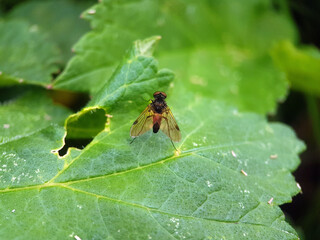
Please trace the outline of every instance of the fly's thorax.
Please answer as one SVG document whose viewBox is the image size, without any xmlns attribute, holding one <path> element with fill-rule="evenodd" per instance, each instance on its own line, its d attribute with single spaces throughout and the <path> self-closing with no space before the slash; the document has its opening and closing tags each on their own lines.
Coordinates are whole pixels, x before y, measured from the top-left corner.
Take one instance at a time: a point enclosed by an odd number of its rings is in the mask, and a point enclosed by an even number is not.
<svg viewBox="0 0 320 240">
<path fill-rule="evenodd" d="M 155 112 L 161 114 L 162 114 L 164 110 L 165 110 L 167 106 L 166 102 L 162 99 L 156 99 L 152 102 L 152 106 Z"/>
</svg>

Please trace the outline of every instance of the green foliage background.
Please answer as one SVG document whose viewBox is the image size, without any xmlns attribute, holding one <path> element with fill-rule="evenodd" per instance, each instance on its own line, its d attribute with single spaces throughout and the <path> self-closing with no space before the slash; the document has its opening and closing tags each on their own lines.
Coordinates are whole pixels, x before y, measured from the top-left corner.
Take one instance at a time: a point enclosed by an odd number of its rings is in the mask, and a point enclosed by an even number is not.
<svg viewBox="0 0 320 240">
<path fill-rule="evenodd" d="M 301 190 L 291 173 L 299 166 L 299 155 L 306 147 L 285 124 L 268 122 L 266 115 L 276 113 L 277 103 L 285 100 L 290 84 L 297 89 L 319 95 L 318 84 L 319 54 L 316 49 L 301 50 L 294 46 L 298 40 L 296 28 L 292 21 L 285 1 L 281 1 L 277 7 L 269 0 L 239 2 L 235 0 L 229 1 L 113 1 L 104 0 L 92 6 L 90 2 L 58 1 L 28 1 L 15 6 L 0 19 L 0 85 L 3 89 L 0 108 L 0 239 L 67 239 L 71 238 L 92 239 L 299 239 L 297 232 L 286 221 L 279 205 L 290 202 Z M 153 92 L 167 91 L 169 104 L 181 129 L 182 139 L 175 152 L 170 141 L 163 133 L 155 134 L 148 132 L 130 145 L 129 129 L 134 120 L 146 106 Z M 76 113 L 52 101 L 63 102 L 61 91 L 84 93 L 90 94 L 91 100 Z M 68 140 L 89 139 L 93 140 L 81 150 L 71 146 L 63 157 L 57 153 Z M 302 64 L 298 69 L 294 64 L 297 60 Z"/>
</svg>

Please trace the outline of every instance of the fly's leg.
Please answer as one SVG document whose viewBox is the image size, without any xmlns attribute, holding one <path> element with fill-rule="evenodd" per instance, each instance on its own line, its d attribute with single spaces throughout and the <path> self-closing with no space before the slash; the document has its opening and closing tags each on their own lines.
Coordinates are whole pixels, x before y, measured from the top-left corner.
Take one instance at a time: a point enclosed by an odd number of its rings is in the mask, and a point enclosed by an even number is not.
<svg viewBox="0 0 320 240">
<path fill-rule="evenodd" d="M 133 142 L 137 137 L 133 138 L 133 140 L 129 143 L 132 144 Z"/>
</svg>

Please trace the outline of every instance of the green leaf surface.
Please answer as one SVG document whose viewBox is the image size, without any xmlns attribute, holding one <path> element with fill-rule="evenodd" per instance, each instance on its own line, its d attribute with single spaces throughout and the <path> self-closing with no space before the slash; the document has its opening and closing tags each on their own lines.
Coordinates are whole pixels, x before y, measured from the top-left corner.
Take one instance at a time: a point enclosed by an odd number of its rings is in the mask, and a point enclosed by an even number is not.
<svg viewBox="0 0 320 240">
<path fill-rule="evenodd" d="M 0 182 L 1 188 L 16 187 L 23 187 L 36 184 L 44 183 L 56 174 L 63 166 L 63 161 L 51 152 L 54 149 L 61 147 L 64 133 L 63 127 L 61 126 L 65 118 L 70 112 L 62 107 L 54 105 L 45 93 L 41 91 L 34 91 L 25 94 L 19 98 L 4 104 L 0 106 L 0 163 Z"/>
<path fill-rule="evenodd" d="M 176 238 L 199 239 L 207 238 L 246 239 L 298 239 L 296 233 L 284 220 L 284 216 L 277 205 L 291 201 L 291 196 L 300 192 L 290 172 L 296 168 L 299 162 L 297 154 L 304 146 L 296 140 L 291 130 L 279 124 L 267 124 L 262 118 L 252 114 L 238 114 L 220 103 L 187 95 L 183 102 L 168 100 L 182 130 L 183 142 L 177 146 L 181 151 L 180 155 L 174 155 L 170 141 L 162 134 L 146 134 L 130 145 L 128 137 L 131 120 L 120 127 L 113 128 L 112 124 L 126 115 L 114 112 L 110 132 L 102 132 L 83 151 L 52 178 L 53 171 L 62 167 L 57 163 L 42 178 L 46 179 L 51 178 L 47 183 L 31 186 L 27 184 L 18 188 L 1 190 L 0 201 L 5 220 L 0 231 L 1 238 L 13 238 L 22 235 L 29 238 L 54 236 L 58 238 L 65 238 L 73 234 L 85 239 L 98 238 L 123 239 L 141 239 L 149 236 L 155 239 L 172 239 Z M 30 160 L 44 162 L 39 157 L 24 155 L 26 162 L 20 172 L 32 172 L 34 165 Z M 20 155 L 19 149 L 15 149 L 11 154 Z M 277 154 L 277 159 L 269 159 L 273 154 Z M 49 150 L 44 156 L 47 160 L 50 155 Z M 207 111 L 216 113 L 208 116 Z M 245 171 L 249 176 L 244 175 L 241 170 Z M 273 203 L 267 203 L 273 197 Z M 20 199 L 30 199 L 25 202 Z M 10 173 L 11 179 L 14 173 Z"/>
<path fill-rule="evenodd" d="M 42 31 L 47 33 L 51 40 L 55 42 L 60 49 L 62 54 L 62 59 L 65 64 L 71 57 L 73 55 L 71 50 L 73 45 L 85 32 L 89 31 L 89 24 L 79 18 L 82 11 L 89 7 L 92 1 L 80 2 L 65 0 L 58 0 L 50 1 L 28 1 L 21 4 L 16 7 L 10 12 L 8 17 L 14 19 L 23 19 L 36 26 Z"/>
<path fill-rule="evenodd" d="M 164 66 L 174 70 L 175 72 L 184 71 L 181 75 L 183 81 L 199 92 L 205 92 L 214 99 L 223 99 L 242 110 L 246 110 L 262 113 L 273 112 L 276 106 L 276 102 L 284 98 L 287 90 L 287 82 L 281 74 L 273 65 L 268 52 L 273 43 L 281 39 L 295 39 L 295 30 L 288 15 L 285 4 L 279 4 L 277 11 L 270 1 L 247 1 L 247 5 L 235 1 L 206 3 L 197 1 L 138 1 L 103 1 L 87 10 L 84 14 L 84 18 L 90 20 L 93 30 L 84 36 L 75 46 L 76 55 L 69 63 L 66 69 L 59 77 L 55 83 L 55 88 L 90 92 L 94 93 L 99 90 L 114 71 L 115 67 L 122 57 L 129 43 L 136 39 L 144 38 L 153 34 L 161 35 L 163 40 L 160 46 L 159 57 L 165 59 L 176 58 L 180 61 L 161 61 Z M 278 87 L 269 89 L 267 87 L 276 85 Z M 243 94 L 237 94 L 245 89 Z M 257 87 L 262 90 L 257 92 Z"/>
<path fill-rule="evenodd" d="M 4 86 L 24 83 L 45 86 L 50 86 L 52 76 L 50 75 L 58 70 L 57 66 L 55 64 L 59 58 L 59 53 L 57 48 L 40 32 L 36 26 L 32 26 L 23 21 L 0 21 L 0 86 Z"/>
<path fill-rule="evenodd" d="M 174 150 L 169 139 L 161 132 L 154 134 L 150 131 L 137 139 L 134 143 L 130 144 L 129 130 L 132 123 L 138 115 L 148 104 L 138 97 L 136 102 L 132 98 L 135 84 L 141 85 L 139 90 L 151 95 L 155 84 L 152 77 L 158 74 L 154 59 L 150 55 L 155 37 L 136 43 L 133 49 L 118 68 L 102 93 L 95 96 L 89 106 L 99 103 L 113 117 L 108 119 L 108 127 L 98 134 L 86 148 L 81 151 L 71 150 L 65 157 L 60 158 L 51 151 L 61 147 L 64 130 L 56 125 L 51 125 L 23 138 L 0 145 L 4 154 L 0 155 L 1 167 L 1 178 L 0 203 L 2 214 L 5 221 L 1 222 L 0 238 L 13 239 L 21 237 L 32 239 L 56 238 L 61 239 L 75 238 L 88 239 L 235 239 L 299 239 L 294 229 L 287 223 L 281 210 L 278 205 L 291 201 L 291 197 L 301 190 L 290 173 L 299 165 L 298 153 L 304 149 L 303 143 L 299 141 L 290 129 L 279 123 L 267 123 L 263 117 L 255 114 L 241 113 L 221 102 L 195 94 L 182 87 L 174 87 L 168 93 L 168 103 L 176 118 L 182 133 L 182 141 L 177 145 L 178 151 Z M 126 83 L 121 76 L 126 76 L 134 81 L 123 94 L 114 93 L 112 86 Z M 162 83 L 164 88 L 170 84 L 171 77 Z M 144 43 L 138 46 L 151 46 L 137 51 L 137 43 Z M 141 84 L 137 79 L 146 79 Z"/>
<path fill-rule="evenodd" d="M 313 95 L 320 96 L 320 53 L 318 49 L 314 47 L 302 48 L 298 48 L 294 46 L 291 42 L 288 41 L 277 44 L 272 51 L 272 55 L 274 60 L 277 64 L 286 74 L 286 76 L 291 84 L 293 89 L 308 93 Z"/>
<path fill-rule="evenodd" d="M 22 138 L 47 127 L 55 123 L 58 124 L 63 124 L 64 120 L 70 112 L 64 108 L 54 105 L 45 93 L 41 91 L 33 91 L 26 93 L 18 98 L 4 103 L 0 107 L 0 127 L 1 131 L 0 138 L 0 144 L 12 141 L 16 139 Z"/>
</svg>

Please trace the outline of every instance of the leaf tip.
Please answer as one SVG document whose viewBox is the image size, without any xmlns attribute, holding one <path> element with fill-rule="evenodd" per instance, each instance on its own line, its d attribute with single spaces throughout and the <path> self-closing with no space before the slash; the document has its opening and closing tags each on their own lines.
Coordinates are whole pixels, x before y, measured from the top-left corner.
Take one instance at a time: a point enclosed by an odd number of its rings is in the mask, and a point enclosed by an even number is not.
<svg viewBox="0 0 320 240">
<path fill-rule="evenodd" d="M 138 40 L 134 42 L 135 54 L 137 55 L 148 56 L 152 56 L 153 53 L 156 47 L 156 45 L 161 38 L 161 36 L 155 36 L 142 40 Z"/>
</svg>

